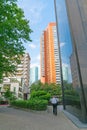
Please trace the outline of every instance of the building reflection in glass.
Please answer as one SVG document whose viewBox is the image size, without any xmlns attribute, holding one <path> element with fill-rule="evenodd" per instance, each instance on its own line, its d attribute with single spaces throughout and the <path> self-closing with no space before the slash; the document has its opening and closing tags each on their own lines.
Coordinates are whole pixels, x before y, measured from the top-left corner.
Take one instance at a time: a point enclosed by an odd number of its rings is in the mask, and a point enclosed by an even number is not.
<svg viewBox="0 0 87 130">
<path fill-rule="evenodd" d="M 56 17 L 58 33 L 58 36 L 60 44 L 61 57 L 62 63 L 63 80 L 63 84 L 64 94 L 63 92 L 64 98 L 64 103 L 66 110 L 67 110 L 79 118 L 81 121 L 86 122 L 87 122 L 87 95 L 86 97 L 87 89 L 87 59 L 86 61 L 87 55 L 87 2 L 84 0 L 54 0 L 55 8 L 56 8 L 55 12 L 57 17 Z M 63 69 L 65 65 L 68 69 L 68 76 L 67 81 L 66 79 L 65 81 Z M 65 75 L 67 75 L 66 73 Z M 67 71 L 66 72 L 67 74 Z"/>
</svg>

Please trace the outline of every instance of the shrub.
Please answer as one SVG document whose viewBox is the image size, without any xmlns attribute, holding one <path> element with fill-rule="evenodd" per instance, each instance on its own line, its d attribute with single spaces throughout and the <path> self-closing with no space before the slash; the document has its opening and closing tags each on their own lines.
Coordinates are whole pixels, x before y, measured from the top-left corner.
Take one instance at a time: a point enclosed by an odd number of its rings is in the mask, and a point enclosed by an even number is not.
<svg viewBox="0 0 87 130">
<path fill-rule="evenodd" d="M 36 98 L 44 100 L 49 100 L 51 97 L 51 95 L 45 91 L 41 90 L 43 91 L 33 91 L 31 94 L 31 95 L 30 99 Z"/>
<path fill-rule="evenodd" d="M 14 100 L 16 101 L 11 101 L 11 105 L 22 108 L 27 108 L 27 101 L 23 100 Z"/>
<path fill-rule="evenodd" d="M 33 98 L 35 99 L 31 99 L 27 101 L 23 100 L 19 100 L 11 101 L 11 105 L 14 106 L 21 108 L 28 108 L 34 110 L 46 110 L 47 108 L 48 101 L 46 100 L 42 100 L 35 98 L 37 99 Z"/>
<path fill-rule="evenodd" d="M 23 108 L 28 108 L 34 110 L 46 110 L 47 108 L 48 102 L 51 97 L 51 95 L 45 91 L 41 90 L 39 91 L 33 91 L 31 94 L 31 95 L 30 99 L 26 101 L 24 100 L 19 100 L 13 101 L 12 100 L 11 105 Z"/>
<path fill-rule="evenodd" d="M 37 99 L 33 98 L 35 99 L 30 99 L 28 102 L 28 108 L 32 109 L 33 110 L 46 110 L 47 108 L 48 101 L 46 100 L 42 100 L 35 98 Z"/>
</svg>

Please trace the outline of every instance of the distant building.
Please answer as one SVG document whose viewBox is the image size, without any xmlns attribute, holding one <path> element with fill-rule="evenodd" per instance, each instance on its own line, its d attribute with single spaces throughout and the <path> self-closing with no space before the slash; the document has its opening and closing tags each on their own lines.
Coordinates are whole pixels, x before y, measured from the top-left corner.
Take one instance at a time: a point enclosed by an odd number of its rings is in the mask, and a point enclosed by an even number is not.
<svg viewBox="0 0 87 130">
<path fill-rule="evenodd" d="M 29 81 L 30 79 L 30 57 L 28 53 L 25 53 L 24 55 L 20 57 L 21 61 L 21 63 L 17 65 L 17 73 L 16 71 L 14 75 L 12 74 L 11 73 L 9 77 L 5 77 L 3 81 L 3 84 L 0 84 L 1 92 L 2 93 L 4 93 L 6 90 L 7 89 L 9 88 L 11 92 L 15 93 L 16 97 L 19 98 L 17 97 L 23 98 L 23 93 L 25 93 L 25 89 L 27 89 L 28 92 Z"/>
<path fill-rule="evenodd" d="M 67 66 L 63 66 L 62 68 L 63 72 L 63 80 L 68 82 L 68 67 Z"/>
<path fill-rule="evenodd" d="M 30 85 L 38 80 L 38 67 L 32 67 L 30 70 Z"/>
<path fill-rule="evenodd" d="M 40 41 L 41 49 L 40 53 L 41 59 L 41 82 L 44 83 L 55 83 L 59 84 L 61 83 L 60 72 L 60 64 L 59 51 L 57 37 L 56 27 L 56 23 L 49 23 L 48 26 L 45 31 L 43 31 L 41 38 L 41 43 Z"/>
</svg>

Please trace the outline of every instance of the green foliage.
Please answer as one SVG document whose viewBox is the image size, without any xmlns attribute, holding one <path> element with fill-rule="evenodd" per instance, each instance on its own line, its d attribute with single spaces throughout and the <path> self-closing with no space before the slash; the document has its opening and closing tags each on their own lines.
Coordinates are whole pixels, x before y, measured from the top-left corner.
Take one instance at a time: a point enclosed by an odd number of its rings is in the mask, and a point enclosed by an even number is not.
<svg viewBox="0 0 87 130">
<path fill-rule="evenodd" d="M 34 99 L 35 98 L 44 100 L 48 100 L 48 102 L 51 97 L 51 95 L 45 91 L 41 90 L 43 91 L 39 90 L 41 91 L 33 91 L 31 94 L 31 95 L 30 99 Z"/>
<path fill-rule="evenodd" d="M 23 54 L 25 49 L 23 45 L 23 42 L 31 41 L 30 38 L 30 34 L 32 31 L 29 26 L 29 21 L 26 20 L 24 16 L 24 12 L 18 7 L 15 1 L 17 0 L 0 0 L 0 83 L 2 80 L 3 74 L 9 75 L 8 74 L 8 72 L 13 73 L 14 73 L 16 69 L 16 65 L 19 63 L 20 63 L 19 57 Z"/>
<path fill-rule="evenodd" d="M 32 89 L 30 90 L 31 92 L 35 91 L 42 90 L 42 85 L 43 85 L 40 81 L 36 81 L 38 82 L 32 84 L 30 88 Z"/>
<path fill-rule="evenodd" d="M 70 105 L 75 106 L 80 108 L 81 107 L 80 104 L 80 98 L 78 92 L 73 88 L 72 83 L 67 83 L 67 81 L 63 81 L 64 89 L 64 93 L 65 97 L 64 95 L 65 100 L 65 104 L 68 105 Z"/>
<path fill-rule="evenodd" d="M 65 95 L 69 95 L 76 96 L 80 96 L 78 94 L 74 89 L 70 90 L 69 89 L 64 91 L 65 93 Z"/>
<path fill-rule="evenodd" d="M 31 109 L 38 110 L 45 110 L 46 109 L 48 104 L 51 97 L 51 96 L 56 95 L 57 96 L 61 96 L 62 93 L 61 86 L 59 85 L 51 83 L 53 84 L 46 84 L 48 83 L 44 84 L 43 84 L 39 81 L 37 82 L 32 84 L 31 87 L 31 95 L 29 100 L 29 104 L 28 104 Z"/>
<path fill-rule="evenodd" d="M 77 90 L 72 89 L 68 90 L 70 89 L 66 90 L 65 91 L 65 103 L 68 105 L 72 105 L 76 106 L 81 107 L 80 104 L 80 99 L 79 94 L 75 91 Z"/>
<path fill-rule="evenodd" d="M 34 110 L 46 110 L 47 108 L 47 104 L 49 103 L 45 100 L 42 100 L 38 99 L 38 100 L 34 98 L 34 99 L 29 100 L 27 101 L 23 100 L 19 100 L 11 101 L 11 105 L 14 106 L 21 108 L 26 108 Z"/>
<path fill-rule="evenodd" d="M 26 100 L 21 100 L 13 101 L 10 103 L 14 106 L 25 108 L 28 108 L 34 110 L 46 110 L 47 108 L 48 102 L 51 97 L 51 95 L 45 91 L 41 90 L 37 90 L 39 91 L 32 91 L 31 95 L 29 100 L 25 101 Z"/>
<path fill-rule="evenodd" d="M 58 96 L 59 94 L 59 97 L 62 93 L 61 86 L 57 84 L 53 83 L 49 84 L 45 84 L 44 86 L 44 89 L 50 93 L 52 97 L 54 95 Z"/>
<path fill-rule="evenodd" d="M 72 83 L 68 83 L 68 82 L 64 80 L 63 82 L 64 88 L 64 89 L 68 90 L 72 90 L 73 88 L 73 87 Z"/>
<path fill-rule="evenodd" d="M 12 100 L 16 100 L 16 98 L 14 94 L 13 94 L 8 88 L 4 94 L 4 96 L 7 100 L 11 101 Z"/>
<path fill-rule="evenodd" d="M 65 98 L 65 104 L 68 105 L 76 106 L 80 108 L 81 106 L 79 97 L 75 97 L 71 95 L 66 95 Z"/>
<path fill-rule="evenodd" d="M 27 101 L 23 100 L 14 100 L 16 101 L 11 101 L 11 105 L 22 108 L 27 108 Z"/>
<path fill-rule="evenodd" d="M 35 83 L 31 85 L 31 93 L 34 91 L 42 90 L 46 92 L 51 94 L 51 96 L 56 95 L 56 96 L 60 95 L 58 96 L 62 95 L 62 90 L 60 85 L 52 83 L 51 84 L 45 83 L 47 84 L 42 84 L 39 80 L 39 83 L 35 84 Z"/>
<path fill-rule="evenodd" d="M 4 94 L 5 99 L 6 98 L 10 98 L 12 95 L 12 94 L 8 88 Z"/>
<path fill-rule="evenodd" d="M 29 100 L 29 104 L 28 104 L 30 109 L 37 110 L 46 110 L 47 108 L 48 102 L 51 97 L 51 95 L 45 91 L 44 90 L 40 90 L 34 91 L 34 89 L 31 93 L 30 99 Z M 36 88 L 37 88 L 37 87 L 36 86 Z M 36 89 L 35 88 L 35 90 L 36 90 Z"/>
<path fill-rule="evenodd" d="M 33 98 L 29 100 L 28 103 L 28 108 L 29 108 L 33 110 L 46 110 L 47 108 L 48 101 L 46 100 L 42 100 L 35 98 L 37 99 Z"/>
</svg>

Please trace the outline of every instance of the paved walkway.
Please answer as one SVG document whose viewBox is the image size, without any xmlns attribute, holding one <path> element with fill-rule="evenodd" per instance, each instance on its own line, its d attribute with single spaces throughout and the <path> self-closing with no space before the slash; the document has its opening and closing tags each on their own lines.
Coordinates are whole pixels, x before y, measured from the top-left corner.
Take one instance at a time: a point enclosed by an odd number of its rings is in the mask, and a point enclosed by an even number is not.
<svg viewBox="0 0 87 130">
<path fill-rule="evenodd" d="M 52 113 L 52 108 L 48 109 L 48 111 L 44 112 L 25 111 L 21 110 L 8 107 L 4 106 L 0 106 L 0 130 L 87 130 L 87 128 L 85 129 L 80 129 L 75 126 L 71 121 L 71 120 L 68 119 L 61 110 L 58 109 L 58 115 L 56 116 L 55 117 Z"/>
</svg>

